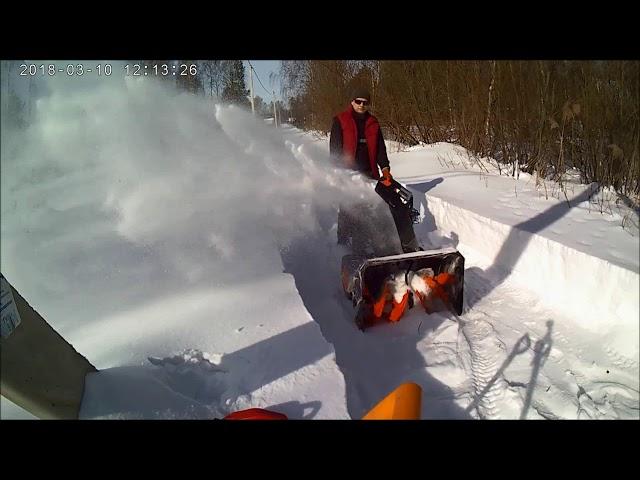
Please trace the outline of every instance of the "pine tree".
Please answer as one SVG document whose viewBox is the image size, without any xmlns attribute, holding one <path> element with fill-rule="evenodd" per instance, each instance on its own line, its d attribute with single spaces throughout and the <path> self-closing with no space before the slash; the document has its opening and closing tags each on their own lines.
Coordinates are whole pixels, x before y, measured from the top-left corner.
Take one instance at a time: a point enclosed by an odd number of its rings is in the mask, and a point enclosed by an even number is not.
<svg viewBox="0 0 640 480">
<path fill-rule="evenodd" d="M 229 61 L 228 74 L 226 77 L 222 95 L 222 101 L 248 107 L 250 104 L 248 97 L 249 92 L 246 88 L 244 74 L 244 67 L 241 60 Z"/>
</svg>

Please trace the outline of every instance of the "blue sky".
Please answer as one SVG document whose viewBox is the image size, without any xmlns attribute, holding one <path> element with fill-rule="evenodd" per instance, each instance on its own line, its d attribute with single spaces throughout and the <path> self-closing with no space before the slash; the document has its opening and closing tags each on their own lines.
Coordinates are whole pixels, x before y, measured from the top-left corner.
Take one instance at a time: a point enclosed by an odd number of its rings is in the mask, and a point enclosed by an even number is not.
<svg viewBox="0 0 640 480">
<path fill-rule="evenodd" d="M 280 83 L 279 78 L 271 82 L 269 77 L 270 73 L 274 73 L 279 76 L 280 66 L 280 60 L 249 60 L 253 66 L 257 75 L 265 88 L 269 90 L 269 95 L 261 85 L 255 74 L 253 82 L 254 90 L 254 95 L 259 96 L 267 103 L 272 100 L 271 90 L 275 90 L 276 96 L 279 100 L 282 100 L 282 96 L 280 90 Z M 248 89 L 249 87 L 250 78 L 249 73 L 249 66 L 247 61 L 243 61 L 245 68 L 245 80 Z"/>
</svg>

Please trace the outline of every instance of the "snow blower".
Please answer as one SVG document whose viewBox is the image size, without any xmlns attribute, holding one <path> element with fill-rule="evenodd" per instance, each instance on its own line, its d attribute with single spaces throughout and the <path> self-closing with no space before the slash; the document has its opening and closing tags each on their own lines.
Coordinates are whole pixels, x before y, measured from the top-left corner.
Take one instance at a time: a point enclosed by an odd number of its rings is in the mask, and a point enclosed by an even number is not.
<svg viewBox="0 0 640 480">
<path fill-rule="evenodd" d="M 461 316 L 463 307 L 464 257 L 453 246 L 441 249 L 375 257 L 359 254 L 346 255 L 342 258 L 341 275 L 343 290 L 356 309 L 355 323 L 362 331 L 380 321 L 398 322 L 407 310 L 419 303 L 427 314 L 445 310 L 450 310 Z M 385 187 L 379 182 L 375 191 L 392 207 L 400 205 L 409 209 L 413 223 L 420 215 L 413 207 L 413 197 L 410 191 L 394 180 L 390 187 Z"/>
</svg>

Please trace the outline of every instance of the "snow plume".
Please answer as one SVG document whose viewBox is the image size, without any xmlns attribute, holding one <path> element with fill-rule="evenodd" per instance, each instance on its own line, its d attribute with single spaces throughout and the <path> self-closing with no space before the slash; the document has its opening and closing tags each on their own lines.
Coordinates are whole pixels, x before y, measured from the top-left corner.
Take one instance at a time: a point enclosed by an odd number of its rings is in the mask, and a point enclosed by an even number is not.
<svg viewBox="0 0 640 480">
<path fill-rule="evenodd" d="M 187 286 L 209 287 L 283 272 L 278 250 L 295 236 L 327 234 L 335 220 L 335 207 L 344 199 L 355 196 L 378 200 L 370 185 L 358 177 L 351 177 L 345 190 L 345 172 L 331 166 L 326 147 L 312 151 L 296 142 L 296 131 L 275 129 L 237 107 L 216 105 L 208 99 L 180 92 L 155 79 L 121 76 L 117 79 L 51 79 L 35 103 L 29 125 L 21 129 L 2 124 L 2 271 L 17 289 L 61 329 L 77 320 L 132 307 Z"/>
<path fill-rule="evenodd" d="M 235 183 L 224 185 L 220 195 L 229 198 L 237 190 L 243 194 L 240 200 L 254 210 L 249 216 L 251 223 L 260 223 L 265 230 L 271 230 L 279 240 L 285 242 L 293 236 L 317 231 L 322 221 L 323 212 L 337 206 L 342 202 L 366 198 L 368 202 L 376 203 L 382 201 L 374 193 L 371 184 L 358 175 L 351 175 L 344 170 L 333 167 L 326 149 L 309 150 L 309 146 L 296 141 L 295 136 L 284 134 L 256 120 L 247 112 L 238 108 L 216 105 L 216 117 L 228 139 L 235 143 L 237 158 L 220 157 L 220 163 L 230 170 L 238 169 L 238 163 L 242 162 L 241 171 L 234 179 Z M 230 219 L 229 223 L 237 223 L 237 219 Z"/>
</svg>

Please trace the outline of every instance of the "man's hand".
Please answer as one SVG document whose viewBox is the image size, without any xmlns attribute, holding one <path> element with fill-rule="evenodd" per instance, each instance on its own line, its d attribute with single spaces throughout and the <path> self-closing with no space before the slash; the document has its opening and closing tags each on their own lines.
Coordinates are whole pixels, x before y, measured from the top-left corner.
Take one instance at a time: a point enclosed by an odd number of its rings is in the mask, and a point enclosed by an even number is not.
<svg viewBox="0 0 640 480">
<path fill-rule="evenodd" d="M 389 167 L 385 167 L 387 168 L 382 169 L 382 179 L 381 181 L 383 185 L 387 187 L 391 186 L 392 182 L 392 178 Z"/>
</svg>

